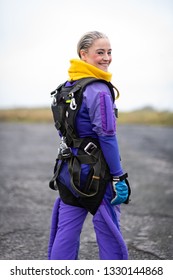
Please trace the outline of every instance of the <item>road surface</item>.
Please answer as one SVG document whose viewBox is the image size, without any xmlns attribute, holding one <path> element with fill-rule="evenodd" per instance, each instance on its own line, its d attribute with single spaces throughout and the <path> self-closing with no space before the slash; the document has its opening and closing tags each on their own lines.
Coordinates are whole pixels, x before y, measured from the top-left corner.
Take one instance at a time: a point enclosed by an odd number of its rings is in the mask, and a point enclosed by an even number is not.
<svg viewBox="0 0 173 280">
<path fill-rule="evenodd" d="M 52 124 L 38 124 L 0 123 L 0 249 L 0 259 L 9 260 L 15 259 L 18 260 L 32 260 L 47 259 L 47 245 L 48 241 L 52 207 L 58 193 L 49 189 L 48 183 L 52 173 L 55 158 L 57 153 L 58 139 L 56 130 Z M 118 130 L 118 137 L 122 160 L 123 168 L 128 172 L 132 190 L 131 204 L 122 206 L 121 229 L 129 249 L 129 259 L 136 260 L 146 260 L 173 259 L 173 128 L 163 127 L 128 125 L 119 125 Z M 98 250 L 92 225 L 92 216 L 88 215 L 84 225 L 81 238 L 80 259 L 98 259 Z"/>
</svg>

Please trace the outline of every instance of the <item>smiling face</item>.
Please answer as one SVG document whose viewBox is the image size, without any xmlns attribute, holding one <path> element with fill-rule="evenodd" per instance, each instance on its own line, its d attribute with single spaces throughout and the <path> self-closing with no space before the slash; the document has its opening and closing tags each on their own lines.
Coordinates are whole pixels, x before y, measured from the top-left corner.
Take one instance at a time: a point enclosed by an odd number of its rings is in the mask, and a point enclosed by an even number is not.
<svg viewBox="0 0 173 280">
<path fill-rule="evenodd" d="M 81 49 L 80 52 L 81 59 L 86 62 L 106 72 L 108 71 L 108 68 L 112 60 L 112 58 L 111 51 L 112 51 L 109 40 L 106 38 L 98 38 L 100 39 L 96 39 L 91 46 L 86 50 Z"/>
</svg>

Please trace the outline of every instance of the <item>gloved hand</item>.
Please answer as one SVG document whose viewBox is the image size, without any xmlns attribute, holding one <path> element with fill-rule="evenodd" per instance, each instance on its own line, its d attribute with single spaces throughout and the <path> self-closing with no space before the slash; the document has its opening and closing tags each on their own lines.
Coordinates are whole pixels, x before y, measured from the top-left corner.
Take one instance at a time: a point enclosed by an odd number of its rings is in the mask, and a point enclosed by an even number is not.
<svg viewBox="0 0 173 280">
<path fill-rule="evenodd" d="M 113 188 L 115 192 L 115 199 L 114 197 L 111 201 L 111 204 L 114 205 L 120 204 L 126 201 L 128 197 L 128 187 L 124 179 L 123 181 L 115 182 L 113 180 Z"/>
</svg>

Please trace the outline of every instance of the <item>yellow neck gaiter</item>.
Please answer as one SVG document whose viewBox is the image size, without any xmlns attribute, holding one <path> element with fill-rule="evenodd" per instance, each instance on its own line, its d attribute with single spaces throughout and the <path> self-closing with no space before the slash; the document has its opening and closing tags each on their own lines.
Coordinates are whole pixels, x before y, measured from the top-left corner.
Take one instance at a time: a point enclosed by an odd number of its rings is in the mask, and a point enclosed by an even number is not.
<svg viewBox="0 0 173 280">
<path fill-rule="evenodd" d="M 68 71 L 69 77 L 71 81 L 80 80 L 78 79 L 89 77 L 94 77 L 99 79 L 103 79 L 109 82 L 111 81 L 112 75 L 111 73 L 107 72 L 104 71 L 96 67 L 81 60 L 77 59 L 71 59 L 70 61 L 71 65 Z"/>
</svg>

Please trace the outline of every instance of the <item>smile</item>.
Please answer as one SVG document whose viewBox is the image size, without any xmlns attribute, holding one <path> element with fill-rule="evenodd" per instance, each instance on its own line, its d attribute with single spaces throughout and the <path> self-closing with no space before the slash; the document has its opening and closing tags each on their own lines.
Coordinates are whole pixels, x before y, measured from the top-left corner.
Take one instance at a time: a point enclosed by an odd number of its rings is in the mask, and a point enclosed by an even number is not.
<svg viewBox="0 0 173 280">
<path fill-rule="evenodd" d="M 104 67 L 104 68 L 109 66 L 109 63 L 99 63 L 100 66 Z"/>
</svg>

